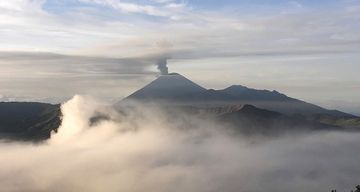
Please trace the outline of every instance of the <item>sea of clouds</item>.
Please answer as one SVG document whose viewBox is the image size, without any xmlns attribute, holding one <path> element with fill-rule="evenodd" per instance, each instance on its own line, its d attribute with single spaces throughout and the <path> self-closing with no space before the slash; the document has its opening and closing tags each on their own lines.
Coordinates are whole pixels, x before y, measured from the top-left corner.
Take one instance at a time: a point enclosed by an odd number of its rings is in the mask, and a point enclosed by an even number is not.
<svg viewBox="0 0 360 192">
<path fill-rule="evenodd" d="M 360 133 L 324 132 L 296 135 L 290 135 L 274 138 L 253 137 L 249 138 L 232 132 L 218 123 L 179 112 L 171 115 L 160 107 L 136 105 L 129 107 L 124 106 L 116 108 L 90 97 L 76 96 L 62 105 L 63 120 L 58 132 L 52 134 L 51 139 L 41 144 L 34 144 L 4 141 L 0 143 L 0 191 L 19 192 L 63 191 L 77 192 L 81 191 L 96 192 L 217 192 L 248 192 L 267 191 L 282 192 L 329 191 L 334 188 L 349 191 L 360 182 Z"/>
</svg>

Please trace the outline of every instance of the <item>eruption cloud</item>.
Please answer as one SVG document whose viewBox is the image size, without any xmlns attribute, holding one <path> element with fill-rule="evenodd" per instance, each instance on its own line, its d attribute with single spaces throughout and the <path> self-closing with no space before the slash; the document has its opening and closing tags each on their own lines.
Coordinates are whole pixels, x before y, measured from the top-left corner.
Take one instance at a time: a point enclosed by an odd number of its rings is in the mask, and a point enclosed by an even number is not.
<svg viewBox="0 0 360 192">
<path fill-rule="evenodd" d="M 162 75 L 168 75 L 167 59 L 168 58 L 161 58 L 163 59 L 159 59 L 157 63 L 157 67 L 161 74 Z"/>
<path fill-rule="evenodd" d="M 279 192 L 328 191 L 334 188 L 349 191 L 360 180 L 360 150 L 360 134 L 356 133 L 324 132 L 310 135 L 292 136 L 284 136 L 280 138 L 248 138 L 232 132 L 216 122 L 198 118 L 176 111 L 171 113 L 155 105 L 134 104 L 130 107 L 123 106 L 116 108 L 90 97 L 77 96 L 62 105 L 63 121 L 58 133 L 54 133 L 49 141 L 43 144 L 11 143 L 0 142 L 0 180 L 1 190 L 11 192 L 30 191 L 67 191 L 74 192 L 81 191 L 98 192 L 102 191 L 115 192 L 119 191 L 130 192 L 185 192 L 228 192 L 237 191 L 244 192 L 273 191 Z M 101 117 L 95 121 L 93 117 Z"/>
</svg>

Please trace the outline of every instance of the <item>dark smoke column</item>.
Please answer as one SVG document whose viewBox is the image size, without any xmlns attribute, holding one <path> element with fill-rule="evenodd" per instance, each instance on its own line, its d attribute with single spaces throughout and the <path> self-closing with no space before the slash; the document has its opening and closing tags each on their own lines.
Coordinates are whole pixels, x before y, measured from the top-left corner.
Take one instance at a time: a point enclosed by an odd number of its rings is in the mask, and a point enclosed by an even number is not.
<svg viewBox="0 0 360 192">
<path fill-rule="evenodd" d="M 157 67 L 159 70 L 162 76 L 163 75 L 168 75 L 167 59 L 165 58 L 161 59 L 159 59 L 157 65 L 159 67 Z"/>
</svg>

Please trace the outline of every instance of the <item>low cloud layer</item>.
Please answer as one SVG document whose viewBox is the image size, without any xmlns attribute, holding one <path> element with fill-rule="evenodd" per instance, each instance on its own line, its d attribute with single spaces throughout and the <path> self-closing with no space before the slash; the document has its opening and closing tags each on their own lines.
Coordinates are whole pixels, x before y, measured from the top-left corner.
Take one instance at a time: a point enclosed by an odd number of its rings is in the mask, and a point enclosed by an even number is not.
<svg viewBox="0 0 360 192">
<path fill-rule="evenodd" d="M 155 106 L 121 107 L 119 111 L 103 103 L 87 97 L 76 96 L 62 106 L 63 122 L 58 132 L 45 144 L 32 145 L 24 143 L 0 143 L 0 185 L 4 191 L 123 191 L 141 192 L 146 191 L 160 192 L 165 191 L 213 192 L 222 191 L 226 192 L 237 191 L 275 191 L 279 192 L 292 191 L 328 191 L 334 188 L 348 191 L 359 182 L 360 175 L 359 133 L 350 133 L 330 132 L 311 135 L 291 136 L 274 139 L 245 138 L 240 135 L 236 136 L 230 133 L 221 125 L 211 122 L 193 118 L 181 113 L 176 114 L 177 118 L 166 118 L 170 115 Z M 103 117 L 95 121 L 91 118 L 95 115 Z"/>
</svg>

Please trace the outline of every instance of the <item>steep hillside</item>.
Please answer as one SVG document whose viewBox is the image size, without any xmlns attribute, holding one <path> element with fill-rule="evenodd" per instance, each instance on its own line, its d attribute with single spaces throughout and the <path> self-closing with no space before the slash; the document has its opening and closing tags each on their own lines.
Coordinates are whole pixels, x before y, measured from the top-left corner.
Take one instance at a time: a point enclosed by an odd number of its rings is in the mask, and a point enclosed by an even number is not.
<svg viewBox="0 0 360 192">
<path fill-rule="evenodd" d="M 59 105 L 54 105 L 41 103 L 21 102 L 0 102 L 0 139 L 11 139 L 34 140 L 40 140 L 45 139 L 50 137 L 50 133 L 53 129 L 55 131 L 59 126 L 61 121 L 60 118 L 61 114 Z"/>
</svg>

